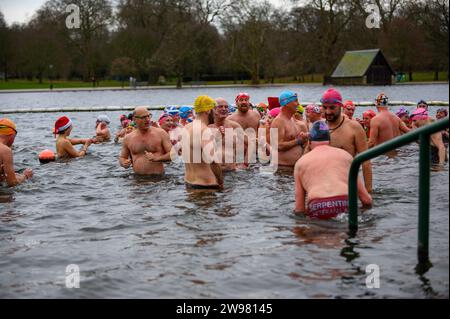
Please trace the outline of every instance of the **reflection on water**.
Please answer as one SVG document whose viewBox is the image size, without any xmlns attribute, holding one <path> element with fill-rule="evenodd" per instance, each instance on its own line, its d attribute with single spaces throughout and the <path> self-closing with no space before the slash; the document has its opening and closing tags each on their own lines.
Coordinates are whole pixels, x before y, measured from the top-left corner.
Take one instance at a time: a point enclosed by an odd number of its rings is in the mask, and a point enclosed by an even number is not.
<svg viewBox="0 0 450 319">
<path fill-rule="evenodd" d="M 374 161 L 374 208 L 359 212 L 360 228 L 356 238 L 348 239 L 347 215 L 332 221 L 314 221 L 293 214 L 294 202 L 294 185 L 292 173 L 260 174 L 258 165 L 225 175 L 225 189 L 217 192 L 191 191 L 185 188 L 182 163 L 166 164 L 166 176 L 149 178 L 134 175 L 131 170 L 124 170 L 117 164 L 121 146 L 113 143 L 92 145 L 85 159 L 39 165 L 37 155 L 41 149 L 54 149 L 54 140 L 51 135 L 52 121 L 61 114 L 26 114 L 13 116 L 22 127 L 28 127 L 16 141 L 15 158 L 18 170 L 29 166 L 36 172 L 33 180 L 13 190 L 1 189 L 0 197 L 0 297 L 115 298 L 125 297 L 168 298 L 379 298 L 388 297 L 411 298 L 448 298 L 449 270 L 448 230 L 449 226 L 448 201 L 448 170 L 431 173 L 431 198 L 430 257 L 434 267 L 416 273 L 414 267 L 417 262 L 418 146 L 412 145 L 400 149 L 397 158 L 380 157 Z M 70 114 L 75 124 L 74 137 L 90 136 L 97 113 Z M 75 291 L 64 288 L 65 269 L 68 264 L 77 264 L 82 274 L 80 288 Z M 368 290 L 365 285 L 365 267 L 370 264 L 378 264 L 382 275 L 380 289 Z M 109 117 L 118 119 L 119 113 L 111 113 Z"/>
</svg>

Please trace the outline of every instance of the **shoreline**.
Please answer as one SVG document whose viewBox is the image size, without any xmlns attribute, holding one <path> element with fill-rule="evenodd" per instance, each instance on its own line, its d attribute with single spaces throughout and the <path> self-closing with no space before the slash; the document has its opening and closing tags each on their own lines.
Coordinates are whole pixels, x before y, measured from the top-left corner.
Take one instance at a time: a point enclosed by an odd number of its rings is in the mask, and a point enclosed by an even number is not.
<svg viewBox="0 0 450 319">
<path fill-rule="evenodd" d="M 316 82 L 318 83 L 287 83 L 265 84 L 254 85 L 248 84 L 223 84 L 213 85 L 215 84 L 207 85 L 186 85 L 181 88 L 177 88 L 175 85 L 165 86 L 145 86 L 133 88 L 127 87 L 111 87 L 89 88 L 68 88 L 46 89 L 12 89 L 0 90 L 0 94 L 29 93 L 46 93 L 83 92 L 91 92 L 114 91 L 122 91 L 126 92 L 131 91 L 164 90 L 179 89 L 177 90 L 190 89 L 221 88 L 234 88 L 251 87 L 255 88 L 276 87 L 285 87 L 290 85 L 297 86 L 321 86 L 325 87 L 322 83 Z M 412 85 L 424 85 L 449 84 L 449 81 L 430 81 L 426 82 L 407 82 L 397 83 L 391 86 L 401 85 L 399 86 Z M 372 87 L 370 86 L 361 86 L 364 87 Z M 384 85 L 379 87 L 385 87 Z"/>
</svg>

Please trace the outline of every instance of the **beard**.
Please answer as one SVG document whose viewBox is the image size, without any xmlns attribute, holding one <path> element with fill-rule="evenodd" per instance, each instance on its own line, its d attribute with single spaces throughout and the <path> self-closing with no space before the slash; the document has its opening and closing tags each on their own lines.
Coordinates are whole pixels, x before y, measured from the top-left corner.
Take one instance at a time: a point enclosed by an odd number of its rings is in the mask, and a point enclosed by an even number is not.
<svg viewBox="0 0 450 319">
<path fill-rule="evenodd" d="M 333 123 L 337 121 L 341 116 L 341 111 L 339 111 L 334 114 L 326 114 L 326 116 L 325 116 L 327 121 Z"/>
</svg>

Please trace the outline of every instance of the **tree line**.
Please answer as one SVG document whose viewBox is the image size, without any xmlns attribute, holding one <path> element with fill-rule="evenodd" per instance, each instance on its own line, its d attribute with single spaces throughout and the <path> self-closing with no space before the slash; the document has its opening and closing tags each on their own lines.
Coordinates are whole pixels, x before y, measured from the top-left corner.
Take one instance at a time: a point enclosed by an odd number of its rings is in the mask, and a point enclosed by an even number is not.
<svg viewBox="0 0 450 319">
<path fill-rule="evenodd" d="M 251 79 L 252 83 L 271 82 L 278 77 L 292 77 L 300 81 L 310 74 L 330 74 L 347 50 L 381 48 L 395 70 L 410 74 L 414 71 L 433 71 L 437 80 L 440 71 L 448 71 L 449 49 L 449 0 L 292 0 L 290 8 L 279 8 L 267 1 L 244 0 L 48 0 L 34 15 L 28 23 L 8 25 L 0 11 L 0 72 L 6 80 L 13 78 L 30 79 L 80 79 L 90 82 L 93 78 L 127 80 L 131 76 L 149 84 L 156 84 L 163 77 L 176 78 L 180 87 L 183 81 L 232 80 Z M 77 4 L 81 21 L 79 28 L 68 28 L 66 23 L 69 13 L 65 10 L 69 4 Z M 369 15 L 367 7 L 374 4 L 379 14 L 379 28 L 368 28 L 366 24 Z"/>
</svg>

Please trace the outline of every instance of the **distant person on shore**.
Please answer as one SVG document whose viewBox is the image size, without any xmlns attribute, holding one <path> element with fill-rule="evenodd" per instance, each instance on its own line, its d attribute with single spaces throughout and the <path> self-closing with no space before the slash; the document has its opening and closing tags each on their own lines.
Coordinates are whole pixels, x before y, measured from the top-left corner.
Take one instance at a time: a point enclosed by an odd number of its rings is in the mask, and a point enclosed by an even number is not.
<svg viewBox="0 0 450 319">
<path fill-rule="evenodd" d="M 330 135 L 328 127 L 326 123 L 322 121 L 316 121 L 312 126 L 310 133 L 310 145 L 311 151 L 303 156 L 296 164 L 294 169 L 295 189 L 295 214 L 306 214 L 308 217 L 318 219 L 328 219 L 336 217 L 343 213 L 348 213 L 348 176 L 353 157 L 347 152 L 341 149 L 330 146 Z M 372 199 L 364 185 L 362 179 L 358 178 L 358 195 L 364 206 L 372 206 Z M 305 202 L 308 197 L 308 203 Z"/>
<path fill-rule="evenodd" d="M 369 148 L 372 148 L 385 142 L 391 140 L 400 135 L 409 132 L 410 130 L 403 121 L 398 118 L 395 114 L 389 111 L 389 102 L 388 98 L 385 94 L 381 93 L 376 100 L 376 107 L 379 113 L 371 120 L 371 129 L 369 141 Z"/>
<path fill-rule="evenodd" d="M 30 168 L 25 169 L 23 174 L 15 173 L 13 155 L 12 149 L 11 148 L 15 140 L 17 134 L 17 130 L 16 126 L 14 122 L 7 118 L 2 118 L 0 121 L 0 187 L 6 180 L 7 187 L 13 187 L 27 180 L 32 178 L 33 172 Z"/>
<path fill-rule="evenodd" d="M 431 156 L 432 164 L 437 166 L 442 167 L 447 159 L 447 154 L 445 146 L 442 137 L 442 133 L 438 132 L 430 136 L 431 152 Z M 428 115 L 428 111 L 424 108 L 420 108 L 415 110 L 412 114 L 411 118 L 413 122 L 415 127 L 420 128 L 424 126 L 429 125 L 435 121 Z"/>
<path fill-rule="evenodd" d="M 98 143 L 97 139 L 77 139 L 69 138 L 73 128 L 72 121 L 68 117 L 64 116 L 55 121 L 54 131 L 55 137 L 57 134 L 56 147 L 57 155 L 59 159 L 67 158 L 71 158 L 84 157 L 87 153 L 89 146 L 94 143 Z M 83 144 L 82 150 L 78 151 L 74 148 L 74 145 L 78 145 Z"/>
<path fill-rule="evenodd" d="M 321 100 L 323 113 L 325 114 L 326 122 L 329 128 L 331 136 L 331 140 L 330 145 L 347 151 L 351 156 L 356 157 L 356 155 L 365 151 L 368 149 L 365 132 L 361 125 L 356 121 L 349 120 L 342 112 L 342 97 L 339 91 L 332 89 L 328 89 L 323 95 Z M 371 193 L 372 191 L 372 166 L 370 161 L 366 161 L 362 165 L 363 172 L 366 189 Z"/>
<path fill-rule="evenodd" d="M 99 115 L 96 121 L 96 136 L 98 141 L 103 142 L 107 142 L 111 140 L 111 134 L 108 125 L 110 124 L 110 120 L 108 116 L 104 115 Z"/>
<path fill-rule="evenodd" d="M 214 136 L 209 127 L 208 128 L 210 114 L 216 106 L 215 100 L 208 96 L 198 96 L 194 103 L 194 109 L 196 116 L 193 122 L 188 124 L 185 128 L 186 130 L 183 135 L 182 146 L 183 150 L 183 159 L 185 164 L 185 179 L 186 187 L 191 190 L 217 190 L 223 188 L 223 175 L 221 165 L 221 159 L 217 157 L 218 153 L 214 146 Z M 209 159 L 206 162 L 204 154 L 208 155 Z M 196 162 L 195 154 L 200 154 L 200 155 Z M 188 147 L 188 152 L 184 151 Z M 212 149 L 208 146 L 213 146 Z"/>
<path fill-rule="evenodd" d="M 164 169 L 163 162 L 171 161 L 170 154 L 172 147 L 169 134 L 161 128 L 151 126 L 151 115 L 146 107 L 137 107 L 134 112 L 134 118 L 136 125 L 136 129 L 131 133 L 126 135 L 122 144 L 122 150 L 119 158 L 119 162 L 122 167 L 126 169 L 132 166 L 134 172 L 138 175 L 164 175 Z"/>
</svg>

